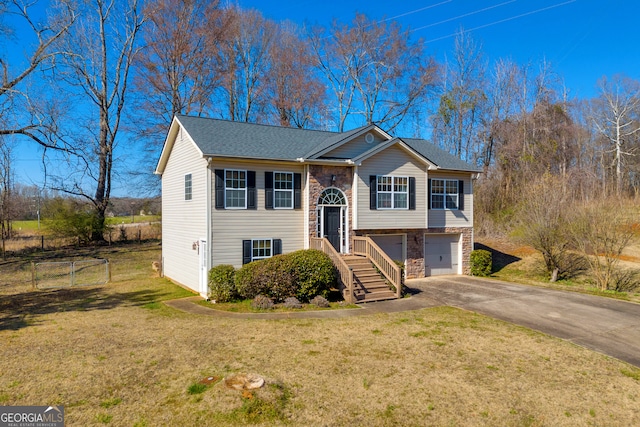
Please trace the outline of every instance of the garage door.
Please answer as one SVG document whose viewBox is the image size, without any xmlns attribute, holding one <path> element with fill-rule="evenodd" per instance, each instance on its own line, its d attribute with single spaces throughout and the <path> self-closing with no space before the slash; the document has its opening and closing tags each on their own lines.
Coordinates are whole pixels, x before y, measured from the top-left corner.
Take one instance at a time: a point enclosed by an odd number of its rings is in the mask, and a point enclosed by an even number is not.
<svg viewBox="0 0 640 427">
<path fill-rule="evenodd" d="M 392 259 L 404 262 L 403 239 L 403 235 L 371 235 L 372 240 Z"/>
<path fill-rule="evenodd" d="M 460 234 L 445 234 L 443 235 L 425 235 L 425 275 L 429 276 L 449 274 L 458 274 L 459 270 L 458 266 L 459 258 L 459 248 Z"/>
</svg>

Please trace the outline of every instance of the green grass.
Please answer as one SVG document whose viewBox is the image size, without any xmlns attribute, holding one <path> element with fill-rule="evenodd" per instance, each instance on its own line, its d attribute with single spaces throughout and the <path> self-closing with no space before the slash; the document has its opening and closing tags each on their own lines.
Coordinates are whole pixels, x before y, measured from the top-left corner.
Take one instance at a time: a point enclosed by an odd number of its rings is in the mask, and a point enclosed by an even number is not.
<svg viewBox="0 0 640 427">
<path fill-rule="evenodd" d="M 143 223 L 152 222 L 156 222 L 161 220 L 161 216 L 157 215 L 145 215 L 147 216 L 135 215 L 133 217 L 131 215 L 127 216 L 123 216 L 111 217 L 106 218 L 106 224 L 109 225 L 116 226 L 122 224 Z"/>
<path fill-rule="evenodd" d="M 157 215 L 148 215 L 144 216 L 138 215 L 132 216 L 126 216 L 110 217 L 106 218 L 106 224 L 110 226 L 115 226 L 125 223 L 123 224 L 141 223 L 156 222 L 161 220 L 161 216 Z M 19 232 L 26 232 L 45 231 L 44 219 L 41 219 L 40 224 L 40 228 L 38 228 L 38 220 L 28 220 L 12 221 L 13 229 Z"/>
<path fill-rule="evenodd" d="M 12 224 L 13 229 L 19 232 L 31 232 L 39 230 L 38 225 L 38 220 L 26 220 L 24 221 L 13 221 Z M 40 224 L 40 230 L 44 230 L 44 226 L 42 222 Z"/>
<path fill-rule="evenodd" d="M 200 383 L 192 383 L 187 389 L 187 393 L 191 395 L 194 395 L 203 393 L 207 389 L 207 385 Z"/>
</svg>

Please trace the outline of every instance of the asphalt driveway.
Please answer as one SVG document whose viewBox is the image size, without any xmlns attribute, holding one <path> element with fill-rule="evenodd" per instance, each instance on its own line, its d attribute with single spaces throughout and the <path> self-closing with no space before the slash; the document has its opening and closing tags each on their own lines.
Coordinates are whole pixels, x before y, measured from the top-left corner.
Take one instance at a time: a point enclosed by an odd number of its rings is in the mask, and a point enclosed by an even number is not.
<svg viewBox="0 0 640 427">
<path fill-rule="evenodd" d="M 633 303 L 601 297 L 529 286 L 512 284 L 493 280 L 462 276 L 442 276 L 407 281 L 407 285 L 415 291 L 413 298 L 433 300 L 445 305 L 461 308 L 530 328 L 554 336 L 558 337 L 640 367 L 640 304 Z"/>
</svg>

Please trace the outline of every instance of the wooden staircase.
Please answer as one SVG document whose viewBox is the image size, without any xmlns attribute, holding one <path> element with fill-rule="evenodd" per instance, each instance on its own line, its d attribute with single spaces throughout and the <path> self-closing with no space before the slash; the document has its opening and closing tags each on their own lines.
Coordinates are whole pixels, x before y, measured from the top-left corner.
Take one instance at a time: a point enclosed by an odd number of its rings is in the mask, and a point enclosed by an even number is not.
<svg viewBox="0 0 640 427">
<path fill-rule="evenodd" d="M 394 291 L 390 289 L 389 284 L 369 260 L 365 256 L 349 255 L 343 255 L 342 257 L 347 264 L 352 269 L 354 276 L 354 298 L 357 303 L 396 299 L 397 297 Z"/>
</svg>

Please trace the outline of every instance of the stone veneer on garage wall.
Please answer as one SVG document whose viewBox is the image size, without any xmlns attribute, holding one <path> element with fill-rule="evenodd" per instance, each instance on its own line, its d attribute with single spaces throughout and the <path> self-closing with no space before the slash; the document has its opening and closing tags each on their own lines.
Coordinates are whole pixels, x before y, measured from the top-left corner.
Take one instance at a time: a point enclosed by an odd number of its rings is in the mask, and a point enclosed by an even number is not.
<svg viewBox="0 0 640 427">
<path fill-rule="evenodd" d="M 470 254 L 473 249 L 472 246 L 473 235 L 472 228 L 464 227 L 447 227 L 445 228 L 415 229 L 406 230 L 402 229 L 386 230 L 357 230 L 356 235 L 379 234 L 407 234 L 407 256 L 405 274 L 407 279 L 425 277 L 424 248 L 424 238 L 425 234 L 462 234 L 462 274 L 470 275 Z"/>
<path fill-rule="evenodd" d="M 351 216 L 353 211 L 352 193 L 353 171 L 353 167 L 344 167 L 320 165 L 309 165 L 309 237 L 316 237 L 317 229 L 317 208 L 318 200 L 321 194 L 325 189 L 333 187 L 340 189 L 346 196 L 349 209 L 349 236 L 352 236 L 352 220 Z M 332 180 L 332 176 L 335 176 L 335 181 Z"/>
</svg>

